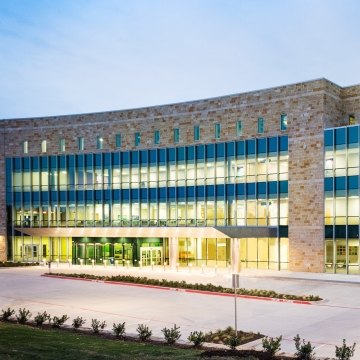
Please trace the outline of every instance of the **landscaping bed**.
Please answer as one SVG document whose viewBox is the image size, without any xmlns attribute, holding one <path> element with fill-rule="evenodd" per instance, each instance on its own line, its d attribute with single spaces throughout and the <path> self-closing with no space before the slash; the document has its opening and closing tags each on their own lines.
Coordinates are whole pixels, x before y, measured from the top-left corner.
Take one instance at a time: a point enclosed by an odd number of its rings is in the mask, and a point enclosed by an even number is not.
<svg viewBox="0 0 360 360">
<path fill-rule="evenodd" d="M 1 262 L 0 260 L 0 267 L 16 267 L 37 266 L 40 264 L 36 262 L 31 263 L 25 262 Z"/>
<path fill-rule="evenodd" d="M 226 288 L 219 285 L 195 283 L 187 283 L 184 281 L 177 281 L 162 279 L 153 279 L 145 277 L 139 277 L 127 275 L 121 275 L 105 276 L 86 274 L 78 274 L 74 273 L 70 274 L 64 273 L 52 273 L 51 276 L 66 277 L 99 281 L 128 283 L 149 285 L 154 286 L 167 287 L 181 289 L 197 290 L 228 294 L 233 294 L 234 290 L 231 288 Z M 236 290 L 238 295 L 259 297 L 268 298 L 274 298 L 282 300 L 313 301 L 318 301 L 322 300 L 319 296 L 313 295 L 301 295 L 303 296 L 288 294 L 284 294 L 269 290 L 250 289 L 240 288 Z"/>
</svg>

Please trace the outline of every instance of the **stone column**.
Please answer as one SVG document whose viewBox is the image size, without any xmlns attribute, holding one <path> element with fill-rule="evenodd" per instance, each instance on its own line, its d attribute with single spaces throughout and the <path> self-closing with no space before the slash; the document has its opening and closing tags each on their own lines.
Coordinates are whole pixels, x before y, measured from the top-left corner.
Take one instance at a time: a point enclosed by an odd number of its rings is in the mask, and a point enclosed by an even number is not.
<svg viewBox="0 0 360 360">
<path fill-rule="evenodd" d="M 231 267 L 232 273 L 238 273 L 241 271 L 240 252 L 240 239 L 238 238 L 232 238 L 231 241 Z"/>
<path fill-rule="evenodd" d="M 175 270 L 177 265 L 178 259 L 178 238 L 172 237 L 170 237 L 169 240 L 169 262 L 170 268 L 171 270 Z"/>
</svg>

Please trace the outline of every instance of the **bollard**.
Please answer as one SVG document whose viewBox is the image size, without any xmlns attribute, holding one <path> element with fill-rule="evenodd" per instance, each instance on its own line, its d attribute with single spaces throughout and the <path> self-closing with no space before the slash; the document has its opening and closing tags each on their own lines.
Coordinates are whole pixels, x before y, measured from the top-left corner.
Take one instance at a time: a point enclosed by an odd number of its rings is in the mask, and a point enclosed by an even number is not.
<svg viewBox="0 0 360 360">
<path fill-rule="evenodd" d="M 118 268 L 118 260 L 115 260 L 115 268 Z"/>
<path fill-rule="evenodd" d="M 69 269 L 71 266 L 71 259 L 69 257 L 68 261 Z"/>
<path fill-rule="evenodd" d="M 59 267 L 59 262 L 60 262 L 59 258 L 56 259 L 57 267 Z"/>
<path fill-rule="evenodd" d="M 205 265 L 203 263 L 202 265 L 202 273 L 204 273 L 204 269 Z"/>
<path fill-rule="evenodd" d="M 191 274 L 192 264 L 191 263 L 188 264 L 189 271 Z"/>
<path fill-rule="evenodd" d="M 129 269 L 129 262 L 131 261 L 128 260 L 126 261 L 127 269 Z"/>
<path fill-rule="evenodd" d="M 164 267 L 164 271 L 166 271 L 166 266 L 167 262 L 165 260 L 163 266 Z"/>
<path fill-rule="evenodd" d="M 83 259 L 80 259 L 80 267 L 83 267 Z"/>
<path fill-rule="evenodd" d="M 176 263 L 176 270 L 178 273 L 179 269 L 179 263 Z"/>
<path fill-rule="evenodd" d="M 151 262 L 151 266 L 153 272 L 154 269 L 154 262 Z"/>
<path fill-rule="evenodd" d="M 142 262 L 140 259 L 139 264 L 139 269 L 142 270 Z"/>
</svg>

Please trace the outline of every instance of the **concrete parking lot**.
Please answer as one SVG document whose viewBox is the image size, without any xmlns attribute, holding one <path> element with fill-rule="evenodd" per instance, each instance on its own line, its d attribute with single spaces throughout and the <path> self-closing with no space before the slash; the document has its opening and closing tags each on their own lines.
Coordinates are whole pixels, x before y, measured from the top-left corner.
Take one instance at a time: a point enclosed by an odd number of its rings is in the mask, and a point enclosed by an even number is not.
<svg viewBox="0 0 360 360">
<path fill-rule="evenodd" d="M 180 326 L 183 340 L 194 330 L 210 331 L 234 325 L 234 298 L 210 295 L 194 294 L 176 291 L 170 291 L 83 281 L 55 279 L 39 276 L 49 270 L 45 267 L 30 267 L 26 268 L 0 268 L 0 309 L 27 307 L 34 315 L 39 311 L 46 311 L 53 315 L 67 314 L 72 319 L 79 315 L 86 318 L 88 327 L 92 318 L 106 321 L 108 330 L 112 328 L 114 322 L 126 321 L 126 333 L 135 334 L 137 325 L 141 323 L 147 324 L 152 330 L 155 336 L 162 336 L 161 329 L 176 324 Z M 291 353 L 295 351 L 292 339 L 298 333 L 300 337 L 312 342 L 316 347 L 315 352 L 318 357 L 334 357 L 335 345 L 340 345 L 344 337 L 349 344 L 355 342 L 360 343 L 359 323 L 360 319 L 360 278 L 356 276 L 262 271 L 243 271 L 241 275 L 240 286 L 248 288 L 269 289 L 284 293 L 299 294 L 312 294 L 321 296 L 324 300 L 315 305 L 304 305 L 238 298 L 238 328 L 247 331 L 259 332 L 271 336 L 283 335 L 282 351 Z M 161 268 L 136 269 L 116 268 L 64 266 L 52 267 L 52 272 L 84 272 L 102 274 L 126 273 L 138 276 L 145 276 L 157 278 L 180 279 L 193 282 L 213 283 L 231 287 L 231 275 L 226 269 L 189 269 L 182 268 L 177 272 Z M 360 359 L 360 344 L 355 353 L 355 359 Z M 260 341 L 246 346 L 261 348 Z"/>
</svg>

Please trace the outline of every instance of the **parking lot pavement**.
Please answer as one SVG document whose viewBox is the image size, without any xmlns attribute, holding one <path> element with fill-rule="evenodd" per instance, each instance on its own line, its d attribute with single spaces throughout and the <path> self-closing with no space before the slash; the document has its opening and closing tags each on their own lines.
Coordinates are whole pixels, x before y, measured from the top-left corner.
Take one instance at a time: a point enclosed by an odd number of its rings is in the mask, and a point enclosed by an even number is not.
<svg viewBox="0 0 360 360">
<path fill-rule="evenodd" d="M 39 276 L 49 269 L 45 267 L 30 267 L 26 268 L 0 268 L 0 309 L 27 307 L 34 315 L 39 311 L 45 310 L 53 315 L 68 314 L 71 319 L 77 316 L 86 317 L 88 327 L 92 318 L 106 321 L 110 331 L 114 322 L 126 321 L 126 332 L 135 334 L 137 325 L 144 322 L 152 329 L 155 336 L 162 336 L 160 329 L 171 326 L 175 323 L 181 327 L 182 339 L 185 340 L 190 332 L 196 330 L 208 331 L 234 325 L 234 299 L 225 297 L 114 285 L 92 282 L 48 278 Z M 346 339 L 348 343 L 359 342 L 360 298 L 360 284 L 357 277 L 352 276 L 263 271 L 243 271 L 240 276 L 240 286 L 248 288 L 269 289 L 284 293 L 299 294 L 312 294 L 321 296 L 324 300 L 316 305 L 301 305 L 245 299 L 238 299 L 238 328 L 247 331 L 259 332 L 271 336 L 283 335 L 282 351 L 294 353 L 293 337 L 297 334 L 302 338 L 313 343 L 318 357 L 334 357 L 335 345 L 341 345 L 342 339 Z M 53 265 L 51 271 L 66 273 L 80 272 L 93 273 L 101 275 L 122 274 L 216 284 L 231 287 L 231 274 L 225 269 L 180 268 L 177 272 L 161 267 L 152 269 L 95 267 L 60 266 Z M 245 345 L 260 348 L 261 342 Z M 360 349 L 355 354 L 355 359 L 360 359 Z"/>
</svg>

